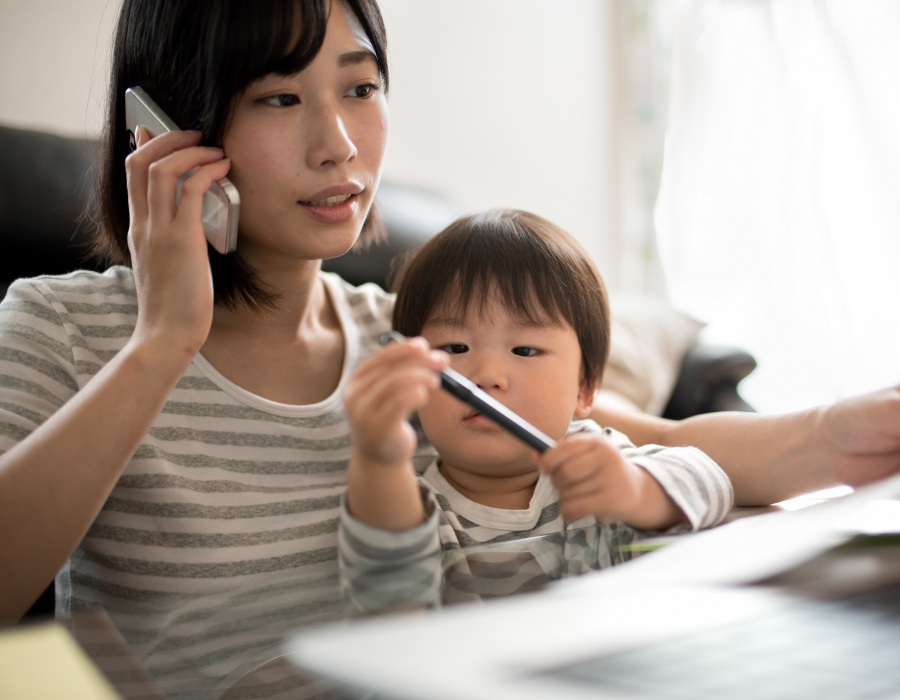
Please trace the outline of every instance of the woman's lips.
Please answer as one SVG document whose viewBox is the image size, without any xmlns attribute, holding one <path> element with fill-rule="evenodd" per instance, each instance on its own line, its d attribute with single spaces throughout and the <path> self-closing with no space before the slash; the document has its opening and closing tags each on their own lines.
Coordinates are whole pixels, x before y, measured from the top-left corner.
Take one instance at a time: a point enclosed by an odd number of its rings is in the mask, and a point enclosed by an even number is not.
<svg viewBox="0 0 900 700">
<path fill-rule="evenodd" d="M 298 201 L 297 204 L 317 220 L 327 223 L 333 223 L 345 221 L 353 217 L 359 208 L 359 194 L 351 194 L 338 203 L 332 203 L 341 196 L 334 196 L 329 202 L 329 198 L 307 202 Z"/>
</svg>

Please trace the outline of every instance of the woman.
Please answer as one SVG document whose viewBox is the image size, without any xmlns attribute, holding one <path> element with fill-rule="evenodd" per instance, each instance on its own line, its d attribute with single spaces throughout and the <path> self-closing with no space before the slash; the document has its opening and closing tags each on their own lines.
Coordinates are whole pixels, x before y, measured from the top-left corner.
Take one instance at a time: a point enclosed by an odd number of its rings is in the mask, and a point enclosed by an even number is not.
<svg viewBox="0 0 900 700">
<path fill-rule="evenodd" d="M 129 615 L 163 619 L 193 594 L 225 591 L 251 583 L 263 588 L 285 574 L 304 582 L 301 617 L 334 609 L 336 595 L 336 522 L 350 440 L 339 398 L 343 380 L 389 325 L 391 298 L 370 287 L 355 289 L 318 270 L 321 259 L 340 255 L 375 229 L 369 213 L 379 178 L 387 130 L 385 37 L 375 0 L 289 0 L 267 3 L 125 0 L 115 42 L 108 125 L 101 160 L 102 246 L 123 268 L 15 283 L 0 309 L 0 338 L 5 380 L 0 389 L 0 533 L 4 594 L 0 603 L 0 621 L 15 621 L 57 573 L 59 612 L 102 603 L 128 634 Z M 598 414 L 600 422 L 621 429 L 639 443 L 694 444 L 707 451 L 731 474 L 739 502 L 769 502 L 839 481 L 864 482 L 900 468 L 900 393 L 893 389 L 832 407 L 784 417 L 710 416 L 673 424 L 651 418 Z M 230 258 L 208 252 L 200 220 L 202 192 L 226 173 L 242 195 L 238 252 Z M 179 125 L 202 130 L 171 133 L 151 140 L 139 132 L 137 151 L 128 156 L 123 113 L 125 87 L 142 86 Z M 180 205 L 175 205 L 177 177 L 196 168 L 182 189 Z M 431 448 L 422 441 L 419 454 L 428 462 Z M 417 353 L 415 346 L 398 345 L 394 352 Z"/>
</svg>

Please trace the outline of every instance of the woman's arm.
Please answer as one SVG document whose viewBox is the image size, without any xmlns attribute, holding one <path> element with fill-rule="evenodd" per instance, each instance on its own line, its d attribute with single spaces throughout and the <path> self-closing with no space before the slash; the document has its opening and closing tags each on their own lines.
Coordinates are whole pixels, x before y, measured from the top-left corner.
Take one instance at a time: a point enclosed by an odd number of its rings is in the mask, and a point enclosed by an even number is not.
<svg viewBox="0 0 900 700">
<path fill-rule="evenodd" d="M 862 485 L 900 471 L 900 386 L 842 401 L 832 405 L 789 414 L 772 416 L 750 413 L 727 412 L 699 415 L 679 422 L 595 406 L 592 418 L 602 425 L 607 425 L 623 432 L 636 444 L 689 445 L 701 449 L 717 462 L 728 475 L 734 487 L 736 505 L 759 505 L 773 503 L 803 493 L 839 484 Z"/>
<path fill-rule="evenodd" d="M 138 300 L 138 317 L 133 336 L 126 345 L 88 384 L 43 424 L 0 457 L 0 571 L 4 593 L 0 600 L 0 624 L 16 621 L 45 588 L 81 541 L 127 464 L 208 333 L 212 316 L 212 286 L 201 219 L 202 196 L 213 180 L 223 177 L 229 168 L 219 149 L 198 148 L 198 132 L 177 132 L 149 141 L 139 134 L 140 147 L 127 161 L 131 223 L 129 236 Z M 177 176 L 199 165 L 200 169 L 185 182 L 179 207 L 174 206 Z"/>
<path fill-rule="evenodd" d="M 76 395 L 28 437 L 0 457 L 0 569 L 3 573 L 3 595 L 0 599 L 0 624 L 16 622 L 47 586 L 87 532 L 144 435 L 148 431 L 191 358 L 173 353 L 169 347 L 130 343 Z"/>
</svg>

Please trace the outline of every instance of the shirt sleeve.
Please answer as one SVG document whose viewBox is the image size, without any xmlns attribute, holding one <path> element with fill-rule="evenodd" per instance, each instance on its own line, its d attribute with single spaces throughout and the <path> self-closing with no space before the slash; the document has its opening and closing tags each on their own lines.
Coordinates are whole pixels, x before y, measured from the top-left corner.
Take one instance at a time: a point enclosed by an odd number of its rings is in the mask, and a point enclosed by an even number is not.
<svg viewBox="0 0 900 700">
<path fill-rule="evenodd" d="M 338 541 L 341 589 L 344 600 L 352 612 L 365 613 L 397 606 L 430 607 L 439 605 L 442 585 L 441 546 L 438 534 L 439 510 L 429 489 L 420 483 L 420 490 L 426 510 L 427 520 L 415 529 L 399 532 L 375 528 L 360 521 L 350 514 L 346 502 L 346 495 L 342 497 Z"/>
<path fill-rule="evenodd" d="M 626 436 L 610 428 L 600 428 L 590 421 L 584 421 L 574 432 L 600 432 L 616 445 L 624 459 L 644 469 L 657 481 L 665 492 L 685 514 L 691 526 L 677 526 L 665 532 L 672 534 L 683 531 L 694 531 L 715 526 L 722 521 L 734 505 L 733 489 L 727 474 L 707 455 L 695 447 L 667 447 L 656 445 L 634 446 Z"/>
<path fill-rule="evenodd" d="M 20 280 L 12 284 L 0 306 L 0 454 L 6 452 L 29 435 L 78 391 L 77 368 L 64 318 L 59 315 L 65 311 L 53 303 L 42 291 L 48 291 L 40 283 Z"/>
</svg>

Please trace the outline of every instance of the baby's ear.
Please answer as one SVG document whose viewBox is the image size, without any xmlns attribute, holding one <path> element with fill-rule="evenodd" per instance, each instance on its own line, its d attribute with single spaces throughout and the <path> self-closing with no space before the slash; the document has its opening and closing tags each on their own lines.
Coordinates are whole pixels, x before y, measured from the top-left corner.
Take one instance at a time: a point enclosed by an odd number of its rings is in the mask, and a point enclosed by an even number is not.
<svg viewBox="0 0 900 700">
<path fill-rule="evenodd" d="M 579 419 L 587 418 L 592 410 L 597 382 L 595 379 L 593 382 L 583 381 L 580 386 L 576 404 L 575 417 Z"/>
</svg>

